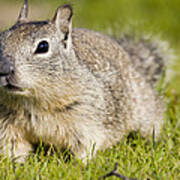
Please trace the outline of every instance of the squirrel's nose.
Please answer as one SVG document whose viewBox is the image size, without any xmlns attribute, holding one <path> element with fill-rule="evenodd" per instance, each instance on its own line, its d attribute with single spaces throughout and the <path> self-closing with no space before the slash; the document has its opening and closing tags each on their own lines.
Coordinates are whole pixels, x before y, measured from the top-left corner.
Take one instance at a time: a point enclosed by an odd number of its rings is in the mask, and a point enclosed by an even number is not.
<svg viewBox="0 0 180 180">
<path fill-rule="evenodd" d="M 0 60 L 0 76 L 6 76 L 14 73 L 14 68 L 12 64 L 7 60 Z"/>
</svg>

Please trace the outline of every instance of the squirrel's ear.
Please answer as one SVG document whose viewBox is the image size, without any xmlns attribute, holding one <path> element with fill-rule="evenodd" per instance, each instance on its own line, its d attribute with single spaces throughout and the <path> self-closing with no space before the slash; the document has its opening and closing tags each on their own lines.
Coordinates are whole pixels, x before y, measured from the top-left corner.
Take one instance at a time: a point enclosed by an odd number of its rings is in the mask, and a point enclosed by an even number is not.
<svg viewBox="0 0 180 180">
<path fill-rule="evenodd" d="M 27 21 L 28 13 L 28 0 L 24 0 L 24 3 L 22 7 L 18 18 L 17 23 L 22 23 Z"/>
<path fill-rule="evenodd" d="M 72 8 L 70 5 L 64 5 L 58 8 L 54 17 L 52 21 L 56 26 L 58 31 L 62 34 L 63 34 L 64 39 L 64 43 L 66 43 L 66 42 L 69 38 L 71 34 L 72 28 L 72 17 L 73 13 Z"/>
</svg>

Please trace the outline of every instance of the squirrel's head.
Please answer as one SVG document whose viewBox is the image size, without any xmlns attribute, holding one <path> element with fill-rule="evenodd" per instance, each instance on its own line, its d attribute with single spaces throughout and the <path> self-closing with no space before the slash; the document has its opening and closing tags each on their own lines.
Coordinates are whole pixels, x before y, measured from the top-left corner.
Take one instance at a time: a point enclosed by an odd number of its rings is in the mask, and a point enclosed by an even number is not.
<svg viewBox="0 0 180 180">
<path fill-rule="evenodd" d="M 68 71 L 71 65 L 70 59 L 72 59 L 72 44 L 71 35 L 72 27 L 71 23 L 72 13 L 72 9 L 70 5 L 64 5 L 57 9 L 56 13 L 52 20 L 47 21 L 33 22 L 28 21 L 27 15 L 28 13 L 28 7 L 27 0 L 26 0 L 22 8 L 18 19 L 16 24 L 12 26 L 9 30 L 5 31 L 0 34 L 0 89 L 7 90 L 8 93 L 19 94 L 23 95 L 32 91 L 38 87 L 42 86 L 42 88 L 53 88 L 54 83 L 60 82 L 59 80 L 65 81 L 65 78 L 63 78 L 65 69 Z"/>
</svg>

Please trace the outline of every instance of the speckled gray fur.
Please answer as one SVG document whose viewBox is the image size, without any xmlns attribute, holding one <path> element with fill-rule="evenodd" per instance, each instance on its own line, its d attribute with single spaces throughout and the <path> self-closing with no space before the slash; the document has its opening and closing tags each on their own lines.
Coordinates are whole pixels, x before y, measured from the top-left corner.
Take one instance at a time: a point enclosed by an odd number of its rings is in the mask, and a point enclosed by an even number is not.
<svg viewBox="0 0 180 180">
<path fill-rule="evenodd" d="M 133 58 L 131 51 L 133 43 L 128 47 L 126 42 L 122 39 L 118 41 L 100 33 L 84 29 L 77 28 L 71 29 L 72 8 L 67 5 L 59 7 L 52 21 L 38 22 L 28 22 L 27 17 L 27 1 L 25 1 L 25 5 L 22 9 L 21 13 L 17 22 L 12 28 L 0 34 L 0 60 L 4 59 L 10 63 L 14 68 L 13 73 L 0 77 L 0 82 L 1 86 L 0 91 L 1 96 L 0 101 L 0 153 L 18 158 L 22 163 L 28 155 L 33 149 L 35 144 L 42 142 L 48 145 L 53 145 L 60 149 L 69 148 L 76 157 L 85 159 L 89 155 L 90 157 L 93 146 L 95 147 L 94 152 L 99 149 L 103 149 L 110 147 L 118 142 L 131 131 L 139 131 L 143 137 L 151 136 L 154 128 L 156 138 L 158 138 L 163 122 L 164 105 L 151 85 L 159 79 L 154 77 L 154 73 L 149 73 L 145 67 L 144 62 L 138 59 L 139 55 Z M 153 53 L 147 46 L 148 56 L 153 56 L 153 60 L 149 67 L 161 64 L 158 72 L 157 70 L 158 78 L 163 68 L 163 56 Z M 35 54 L 38 44 L 43 41 L 49 42 L 49 51 L 45 53 L 39 54 Z M 8 88 L 9 83 L 17 88 L 13 90 Z M 147 73 L 148 78 L 144 77 Z M 141 42 L 142 46 L 145 44 Z"/>
</svg>

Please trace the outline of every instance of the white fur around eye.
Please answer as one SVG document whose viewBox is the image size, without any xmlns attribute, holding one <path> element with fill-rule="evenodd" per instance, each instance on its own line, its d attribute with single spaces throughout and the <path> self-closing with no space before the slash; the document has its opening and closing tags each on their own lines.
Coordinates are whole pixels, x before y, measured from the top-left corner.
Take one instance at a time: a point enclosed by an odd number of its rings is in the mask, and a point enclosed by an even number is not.
<svg viewBox="0 0 180 180">
<path fill-rule="evenodd" d="M 42 57 L 46 57 L 51 56 L 52 52 L 52 44 L 51 46 L 52 43 L 50 39 L 48 38 L 44 38 L 40 39 L 34 43 L 33 54 L 36 56 Z M 35 53 L 40 43 L 44 41 L 46 41 L 48 43 L 49 47 L 48 46 L 48 51 L 44 53 Z"/>
</svg>

